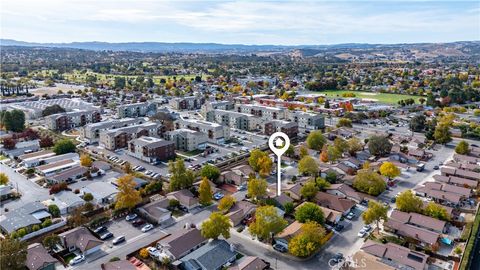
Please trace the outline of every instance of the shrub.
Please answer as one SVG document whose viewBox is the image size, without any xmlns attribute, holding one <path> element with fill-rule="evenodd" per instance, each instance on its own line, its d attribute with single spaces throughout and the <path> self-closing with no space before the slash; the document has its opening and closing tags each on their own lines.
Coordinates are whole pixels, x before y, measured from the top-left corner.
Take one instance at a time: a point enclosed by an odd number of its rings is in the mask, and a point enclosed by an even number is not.
<svg viewBox="0 0 480 270">
<path fill-rule="evenodd" d="M 46 219 L 42 224 L 41 226 L 43 227 L 41 228 L 45 228 L 52 225 L 52 221 L 51 219 Z"/>
<path fill-rule="evenodd" d="M 146 248 L 142 248 L 139 253 L 140 257 L 142 257 L 144 259 L 148 258 L 149 256 L 148 250 Z"/>
<path fill-rule="evenodd" d="M 41 229 L 39 225 L 35 224 L 34 226 L 33 224 L 32 231 L 37 231 Z"/>
</svg>

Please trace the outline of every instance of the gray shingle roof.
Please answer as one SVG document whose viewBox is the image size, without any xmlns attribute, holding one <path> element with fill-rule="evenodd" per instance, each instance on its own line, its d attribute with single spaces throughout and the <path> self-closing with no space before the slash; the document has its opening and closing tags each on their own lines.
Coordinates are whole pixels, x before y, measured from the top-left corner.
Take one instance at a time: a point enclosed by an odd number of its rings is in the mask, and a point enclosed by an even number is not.
<svg viewBox="0 0 480 270">
<path fill-rule="evenodd" d="M 214 240 L 194 251 L 181 259 L 183 267 L 187 270 L 214 270 L 221 269 L 223 265 L 235 259 L 237 253 L 230 248 L 230 244 L 224 240 Z"/>
</svg>

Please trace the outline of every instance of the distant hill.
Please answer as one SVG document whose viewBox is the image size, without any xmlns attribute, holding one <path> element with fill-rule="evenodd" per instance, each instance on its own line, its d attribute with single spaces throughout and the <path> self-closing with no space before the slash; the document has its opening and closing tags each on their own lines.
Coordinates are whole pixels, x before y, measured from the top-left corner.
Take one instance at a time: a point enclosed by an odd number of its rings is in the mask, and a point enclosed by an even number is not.
<svg viewBox="0 0 480 270">
<path fill-rule="evenodd" d="M 35 43 L 12 40 L 13 39 L 0 39 L 0 46 L 44 47 L 82 49 L 100 51 L 121 51 L 167 53 L 171 52 L 188 53 L 232 53 L 247 54 L 269 52 L 287 54 L 297 57 L 327 57 L 339 59 L 354 58 L 366 58 L 373 55 L 377 58 L 379 54 L 395 55 L 393 54 L 400 52 L 414 55 L 419 58 L 454 57 L 458 57 L 470 55 L 478 55 L 480 52 L 480 41 L 463 41 L 447 43 L 427 43 L 405 44 L 376 44 L 352 43 L 329 45 L 300 45 L 296 46 L 266 45 L 225 44 L 211 43 L 175 43 L 153 42 L 131 42 L 119 43 L 97 42 L 47 43 Z"/>
</svg>

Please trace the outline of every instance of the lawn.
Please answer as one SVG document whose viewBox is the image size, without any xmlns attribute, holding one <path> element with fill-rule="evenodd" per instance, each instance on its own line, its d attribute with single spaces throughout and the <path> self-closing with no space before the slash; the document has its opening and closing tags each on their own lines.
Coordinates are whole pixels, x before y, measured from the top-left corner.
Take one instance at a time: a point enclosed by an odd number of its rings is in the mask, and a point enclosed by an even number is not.
<svg viewBox="0 0 480 270">
<path fill-rule="evenodd" d="M 317 94 L 324 94 L 328 97 L 342 97 L 342 94 L 347 93 L 354 93 L 357 98 L 366 99 L 370 99 L 378 101 L 384 103 L 393 104 L 397 104 L 401 100 L 412 98 L 414 99 L 416 103 L 419 103 L 419 100 L 422 96 L 407 95 L 399 94 L 384 93 L 372 92 L 357 91 L 339 90 L 328 90 L 324 91 L 308 91 L 302 93 Z"/>
<path fill-rule="evenodd" d="M 65 74 L 65 78 L 71 81 L 74 81 L 80 83 L 84 83 L 85 78 L 86 74 L 91 75 L 95 75 L 97 78 L 97 82 L 106 83 L 112 83 L 115 77 L 125 77 L 129 79 L 136 79 L 139 75 L 125 75 L 105 74 L 97 73 L 89 71 L 85 74 L 83 74 L 76 72 Z M 188 74 L 186 75 L 153 75 L 153 79 L 156 84 L 159 84 L 161 79 L 170 80 L 174 79 L 179 80 L 184 77 L 188 81 L 194 79 L 198 74 Z M 201 79 L 205 80 L 210 75 L 203 74 Z M 146 79 L 149 76 L 143 75 Z"/>
</svg>

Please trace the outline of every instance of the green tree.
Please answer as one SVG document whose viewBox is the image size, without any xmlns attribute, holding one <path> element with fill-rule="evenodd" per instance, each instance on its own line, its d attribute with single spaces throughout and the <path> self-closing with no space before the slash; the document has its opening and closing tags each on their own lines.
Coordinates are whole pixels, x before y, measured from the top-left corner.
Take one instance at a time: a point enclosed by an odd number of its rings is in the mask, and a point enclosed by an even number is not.
<svg viewBox="0 0 480 270">
<path fill-rule="evenodd" d="M 368 143 L 368 148 L 371 154 L 377 156 L 384 156 L 388 155 L 391 151 L 392 147 L 392 145 L 388 138 L 384 136 L 380 136 L 374 135 L 369 138 Z"/>
<path fill-rule="evenodd" d="M 396 208 L 401 211 L 406 212 L 414 212 L 421 213 L 421 212 L 423 208 L 423 201 L 418 197 L 410 190 L 405 190 L 397 196 L 395 203 L 396 203 Z"/>
<path fill-rule="evenodd" d="M 221 235 L 227 239 L 230 237 L 230 230 L 231 226 L 230 219 L 222 214 L 218 212 L 213 212 L 210 216 L 208 220 L 202 223 L 201 228 L 201 233 L 203 237 L 213 239 L 217 239 Z"/>
<path fill-rule="evenodd" d="M 195 178 L 194 172 L 186 168 L 183 159 L 178 159 L 175 161 L 170 161 L 168 165 L 170 175 L 171 174 L 169 186 L 170 186 L 170 191 L 175 191 L 191 187 Z"/>
<path fill-rule="evenodd" d="M 60 216 L 60 210 L 58 206 L 54 204 L 52 204 L 48 206 L 48 211 L 52 216 L 53 217 L 55 218 Z"/>
<path fill-rule="evenodd" d="M 250 154 L 250 156 L 248 160 L 249 165 L 251 166 L 254 171 L 258 172 L 260 169 L 258 162 L 259 159 L 269 154 L 258 149 L 254 149 Z"/>
<path fill-rule="evenodd" d="M 302 145 L 299 149 L 299 155 L 300 159 L 304 158 L 304 157 L 309 155 L 308 153 L 308 149 L 304 146 Z"/>
<path fill-rule="evenodd" d="M 289 157 L 293 157 L 295 153 L 295 149 L 293 145 L 289 145 L 288 149 L 286 150 L 285 155 Z"/>
<path fill-rule="evenodd" d="M 346 127 L 351 128 L 352 126 L 352 121 L 350 119 L 346 118 L 340 118 L 338 121 L 336 126 L 339 127 Z"/>
<path fill-rule="evenodd" d="M 235 199 L 233 196 L 229 195 L 227 195 L 220 200 L 218 204 L 218 210 L 224 212 L 225 212 L 229 211 L 231 207 L 235 204 Z"/>
<path fill-rule="evenodd" d="M 305 202 L 296 209 L 295 214 L 295 218 L 298 222 L 303 223 L 310 222 L 315 222 L 322 225 L 324 224 L 325 220 L 324 214 L 322 210 L 317 204 L 309 202 Z"/>
<path fill-rule="evenodd" d="M 352 138 L 347 141 L 348 149 L 348 151 L 350 155 L 355 156 L 356 152 L 363 150 L 363 145 L 359 139 L 355 137 Z"/>
<path fill-rule="evenodd" d="M 300 190 L 302 197 L 309 201 L 313 199 L 319 190 L 314 181 L 312 179 L 304 184 Z"/>
<path fill-rule="evenodd" d="M 452 139 L 449 125 L 445 123 L 441 122 L 439 122 L 436 127 L 433 135 L 435 142 L 441 144 L 445 144 L 451 141 L 452 141 Z"/>
<path fill-rule="evenodd" d="M 51 106 L 47 106 L 42 112 L 42 115 L 43 117 L 48 116 L 54 114 L 66 112 L 64 108 L 57 104 L 55 104 Z"/>
<path fill-rule="evenodd" d="M 308 148 L 315 150 L 320 151 L 325 143 L 326 143 L 326 139 L 323 135 L 321 131 L 312 131 L 307 137 L 306 141 Z"/>
<path fill-rule="evenodd" d="M 0 239 L 0 269 L 17 270 L 21 270 L 25 269 L 25 264 L 27 257 L 27 243 L 17 239 L 13 239 L 6 237 L 8 238 Z"/>
<path fill-rule="evenodd" d="M 298 166 L 298 171 L 303 174 L 312 175 L 314 176 L 318 174 L 319 168 L 317 163 L 315 159 L 310 156 L 305 156 L 299 161 Z"/>
<path fill-rule="evenodd" d="M 201 170 L 200 175 L 203 177 L 205 177 L 214 182 L 216 182 L 220 175 L 220 171 L 217 167 L 207 164 Z"/>
<path fill-rule="evenodd" d="M 349 142 L 339 137 L 336 138 L 335 139 L 333 145 L 340 153 L 344 153 L 348 151 L 349 147 Z"/>
<path fill-rule="evenodd" d="M 0 185 L 4 185 L 8 184 L 9 180 L 9 177 L 4 173 L 0 173 Z"/>
<path fill-rule="evenodd" d="M 249 231 L 252 235 L 256 236 L 261 239 L 269 239 L 274 235 L 282 231 L 287 226 L 287 222 L 282 217 L 278 215 L 276 207 L 267 205 L 269 206 L 264 206 L 258 207 L 255 213 L 255 221 L 249 225 Z"/>
<path fill-rule="evenodd" d="M 457 145 L 455 149 L 455 152 L 458 154 L 464 155 L 468 155 L 470 151 L 469 149 L 469 145 L 466 141 L 462 140 Z"/>
<path fill-rule="evenodd" d="M 207 178 L 208 177 L 203 177 L 203 178 L 200 184 L 198 192 L 199 192 L 199 203 L 204 206 L 209 205 L 211 204 L 213 193 L 211 189 L 211 187 Z"/>
<path fill-rule="evenodd" d="M 58 155 L 74 152 L 75 152 L 75 145 L 71 140 L 67 139 L 64 139 L 57 141 L 54 146 L 53 151 Z"/>
<path fill-rule="evenodd" d="M 424 214 L 431 217 L 445 221 L 449 221 L 450 220 L 450 216 L 445 208 L 441 205 L 434 202 L 429 202 L 427 206 L 426 206 L 424 210 Z"/>
<path fill-rule="evenodd" d="M 129 175 L 125 175 L 117 179 L 119 180 L 117 182 L 119 192 L 117 193 L 115 203 L 115 209 L 129 209 L 129 210 L 133 209 L 136 205 L 142 201 L 142 196 L 141 198 L 140 192 L 135 189 L 136 185 L 135 181 L 133 180 L 133 176 Z"/>
<path fill-rule="evenodd" d="M 324 191 L 327 188 L 331 186 L 330 181 L 329 183 L 326 179 L 319 177 L 318 176 L 315 180 L 315 184 L 318 188 L 320 191 Z"/>
<path fill-rule="evenodd" d="M 90 193 L 85 193 L 83 197 L 84 201 L 89 202 L 93 200 L 94 198 L 92 194 Z"/>
<path fill-rule="evenodd" d="M 368 193 L 370 195 L 376 196 L 385 191 L 386 187 L 386 183 L 382 177 L 378 174 L 369 170 L 360 170 L 355 177 L 353 184 L 354 188 L 362 192 Z"/>
<path fill-rule="evenodd" d="M 42 242 L 45 247 L 49 250 L 52 250 L 56 245 L 61 243 L 61 240 L 59 236 L 55 234 L 51 234 L 51 235 L 45 237 Z"/>
<path fill-rule="evenodd" d="M 329 145 L 327 148 L 327 156 L 329 161 L 332 162 L 333 162 L 342 157 L 342 151 L 340 151 L 337 147 Z"/>
<path fill-rule="evenodd" d="M 426 121 L 426 117 L 422 114 L 418 114 L 420 115 L 415 115 L 415 116 L 411 118 L 409 125 L 411 131 L 417 132 L 421 132 L 425 129 Z"/>
<path fill-rule="evenodd" d="M 4 127 L 6 131 L 20 132 L 24 131 L 25 127 L 25 115 L 23 111 L 14 109 L 16 110 L 8 111 L 1 111 L 0 116 L 0 125 Z"/>
<path fill-rule="evenodd" d="M 325 229 L 317 223 L 313 222 L 309 222 L 302 225 L 300 233 L 292 238 L 289 242 L 288 247 L 290 253 L 295 256 L 300 257 L 305 257 L 309 256 L 319 248 L 322 242 L 322 239 L 325 235 Z"/>
<path fill-rule="evenodd" d="M 389 178 L 390 179 L 392 179 L 400 175 L 401 173 L 400 169 L 391 162 L 385 162 L 380 166 L 379 170 L 381 174 L 382 175 Z"/>
<path fill-rule="evenodd" d="M 325 179 L 326 180 L 330 183 L 332 183 L 330 184 L 336 183 L 337 179 L 337 176 L 335 172 L 330 171 L 328 172 L 327 173 Z"/>
<path fill-rule="evenodd" d="M 285 214 L 288 215 L 292 214 L 294 211 L 295 206 L 294 205 L 292 202 L 286 202 L 284 206 Z"/>
<path fill-rule="evenodd" d="M 373 200 L 369 200 L 368 207 L 366 211 L 362 213 L 362 218 L 365 223 L 366 224 L 370 224 L 374 222 L 376 223 L 377 231 L 379 231 L 379 223 L 381 220 L 386 221 L 388 217 L 387 216 L 388 208 L 377 202 Z"/>
<path fill-rule="evenodd" d="M 247 188 L 247 195 L 252 198 L 257 199 L 266 195 L 267 191 L 268 183 L 265 181 L 267 180 L 254 178 L 248 181 Z"/>
</svg>

